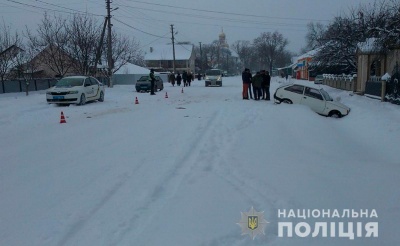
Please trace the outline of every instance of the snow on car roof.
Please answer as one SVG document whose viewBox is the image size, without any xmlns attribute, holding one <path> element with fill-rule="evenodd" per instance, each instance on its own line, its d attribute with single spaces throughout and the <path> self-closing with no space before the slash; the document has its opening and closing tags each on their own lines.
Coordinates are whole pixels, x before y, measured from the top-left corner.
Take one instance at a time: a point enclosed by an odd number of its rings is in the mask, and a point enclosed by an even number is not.
<svg viewBox="0 0 400 246">
<path fill-rule="evenodd" d="M 311 81 L 304 81 L 299 80 L 295 81 L 291 83 L 287 84 L 288 85 L 296 84 L 299 85 L 310 87 L 310 88 L 321 89 L 321 86 L 315 84 Z"/>
</svg>

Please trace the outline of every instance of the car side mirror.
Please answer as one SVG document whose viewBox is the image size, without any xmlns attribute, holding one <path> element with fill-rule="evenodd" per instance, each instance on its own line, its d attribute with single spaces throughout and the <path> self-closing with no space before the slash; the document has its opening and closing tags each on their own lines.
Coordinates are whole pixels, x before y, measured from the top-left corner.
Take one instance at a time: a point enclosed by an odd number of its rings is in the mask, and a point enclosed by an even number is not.
<svg viewBox="0 0 400 246">
<path fill-rule="evenodd" d="M 86 84 L 83 86 L 87 87 L 92 85 L 90 84 L 84 83 Z"/>
</svg>

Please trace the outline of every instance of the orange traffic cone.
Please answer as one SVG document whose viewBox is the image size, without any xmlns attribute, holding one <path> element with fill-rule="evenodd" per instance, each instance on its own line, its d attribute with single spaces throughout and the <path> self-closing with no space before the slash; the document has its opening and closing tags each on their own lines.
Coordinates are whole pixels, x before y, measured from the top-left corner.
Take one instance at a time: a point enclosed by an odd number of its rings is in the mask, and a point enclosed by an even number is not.
<svg viewBox="0 0 400 246">
<path fill-rule="evenodd" d="M 63 112 L 61 111 L 60 125 L 62 123 L 66 123 L 66 122 Z"/>
<path fill-rule="evenodd" d="M 135 100 L 135 104 L 139 104 L 138 98 L 136 96 Z"/>
<path fill-rule="evenodd" d="M 165 98 L 168 98 L 168 95 L 166 91 Z"/>
<path fill-rule="evenodd" d="M 185 93 L 184 92 L 182 87 L 181 93 Z"/>
</svg>

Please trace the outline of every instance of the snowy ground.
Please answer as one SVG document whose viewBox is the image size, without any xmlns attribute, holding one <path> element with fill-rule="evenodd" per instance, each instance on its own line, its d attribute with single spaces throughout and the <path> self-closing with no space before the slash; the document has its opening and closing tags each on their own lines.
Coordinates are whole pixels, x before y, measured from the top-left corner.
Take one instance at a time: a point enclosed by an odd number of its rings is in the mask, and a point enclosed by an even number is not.
<svg viewBox="0 0 400 246">
<path fill-rule="evenodd" d="M 400 160 L 399 155 L 400 123 L 400 107 L 325 87 L 335 99 L 338 95 L 352 110 L 349 116 L 339 119 L 323 117 L 300 105 L 278 105 L 264 101 L 243 101 L 241 97 L 241 81 L 239 77 L 224 78 L 223 88 L 205 88 L 202 81 L 196 81 L 182 93 L 180 88 L 165 84 L 165 90 L 154 96 L 134 92 L 134 86 L 117 86 L 106 90 L 105 103 L 96 102 L 81 106 L 60 107 L 46 104 L 44 91 L 32 93 L 27 97 L 22 93 L 0 95 L 0 245 L 11 246 L 96 245 L 161 245 L 165 246 L 198 245 L 399 245 L 400 197 Z M 357 209 L 376 209 L 379 217 L 372 220 L 379 222 L 379 238 L 354 238 L 356 239 L 312 237 L 278 237 L 278 209 Z M 241 235 L 240 213 L 249 211 L 252 206 L 258 211 L 264 211 L 267 224 L 264 235 L 259 235 L 253 240 L 247 235 Z M 67 124 L 59 124 L 61 110 L 66 116 Z M 274 78 L 271 93 L 280 84 Z M 141 103 L 134 105 L 136 95 Z M 309 219 L 310 224 L 319 220 Z M 169 98 L 164 98 L 167 91 Z M 302 221 L 297 218 L 292 222 Z"/>
</svg>

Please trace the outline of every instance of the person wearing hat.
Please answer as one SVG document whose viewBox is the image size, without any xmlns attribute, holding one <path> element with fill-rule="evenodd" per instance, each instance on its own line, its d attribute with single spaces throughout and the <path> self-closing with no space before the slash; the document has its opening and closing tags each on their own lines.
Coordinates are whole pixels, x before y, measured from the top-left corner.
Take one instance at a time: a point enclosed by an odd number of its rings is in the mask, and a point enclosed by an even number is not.
<svg viewBox="0 0 400 246">
<path fill-rule="evenodd" d="M 150 69 L 150 72 L 149 77 L 151 81 L 151 88 L 150 95 L 155 95 L 154 89 L 155 85 L 155 80 L 154 69 Z"/>
<path fill-rule="evenodd" d="M 249 100 L 249 86 L 251 83 L 252 75 L 251 77 L 250 69 L 246 68 L 245 69 L 242 74 L 242 78 L 243 86 L 242 94 L 243 100 Z"/>
</svg>

